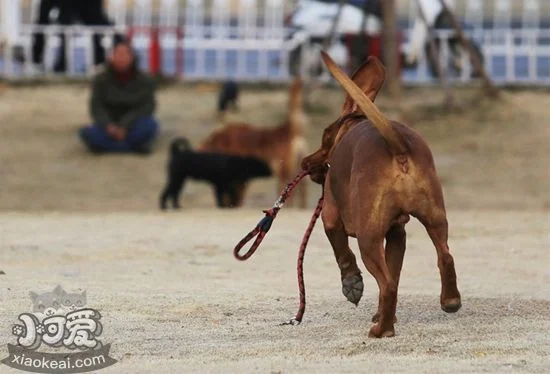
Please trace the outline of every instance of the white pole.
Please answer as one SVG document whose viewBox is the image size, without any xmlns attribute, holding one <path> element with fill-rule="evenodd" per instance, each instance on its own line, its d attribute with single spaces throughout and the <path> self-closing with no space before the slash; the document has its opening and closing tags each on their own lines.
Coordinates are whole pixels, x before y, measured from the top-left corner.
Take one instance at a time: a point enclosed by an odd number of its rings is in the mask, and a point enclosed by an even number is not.
<svg viewBox="0 0 550 374">
<path fill-rule="evenodd" d="M 12 46 L 16 43 L 20 34 L 21 18 L 21 14 L 20 0 L 0 0 L 0 23 L 1 21 L 0 35 L 1 39 L 9 45 Z"/>
</svg>

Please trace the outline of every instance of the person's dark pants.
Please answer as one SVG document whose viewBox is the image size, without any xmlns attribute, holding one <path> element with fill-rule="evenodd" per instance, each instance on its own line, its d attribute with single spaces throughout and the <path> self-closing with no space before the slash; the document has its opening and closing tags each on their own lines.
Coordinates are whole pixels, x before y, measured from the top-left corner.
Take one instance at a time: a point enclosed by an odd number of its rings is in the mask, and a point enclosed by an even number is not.
<svg viewBox="0 0 550 374">
<path fill-rule="evenodd" d="M 123 141 L 118 141 L 110 137 L 104 128 L 95 124 L 80 129 L 79 133 L 80 137 L 89 150 L 96 153 L 107 152 L 128 152 L 149 153 L 154 140 L 158 131 L 158 124 L 154 117 L 151 116 L 138 119 L 129 129 L 126 137 Z"/>
<path fill-rule="evenodd" d="M 62 25 L 70 25 L 75 23 L 75 21 L 79 21 L 88 26 L 107 26 L 111 24 L 103 12 L 103 5 L 102 0 L 88 0 L 84 1 L 66 0 L 41 0 L 39 10 L 38 25 L 50 25 L 49 13 L 56 7 L 59 11 L 59 15 L 56 23 Z M 43 61 L 43 57 L 45 42 L 45 35 L 41 32 L 34 35 L 32 59 L 35 64 L 41 64 Z M 105 51 L 101 44 L 102 39 L 102 35 L 96 34 L 93 37 L 94 59 L 95 65 L 105 62 Z M 65 40 L 65 35 L 60 35 L 61 39 L 61 49 L 60 54 L 57 58 L 54 67 L 54 71 L 59 72 L 66 71 Z"/>
</svg>

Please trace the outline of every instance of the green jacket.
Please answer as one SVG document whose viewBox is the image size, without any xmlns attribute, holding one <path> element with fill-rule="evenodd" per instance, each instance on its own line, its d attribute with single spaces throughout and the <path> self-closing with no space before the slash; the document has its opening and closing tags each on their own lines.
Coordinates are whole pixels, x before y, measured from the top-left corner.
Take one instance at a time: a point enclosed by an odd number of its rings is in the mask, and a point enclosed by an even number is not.
<svg viewBox="0 0 550 374">
<path fill-rule="evenodd" d="M 155 95 L 155 84 L 151 77 L 135 68 L 133 76 L 125 84 L 118 80 L 115 73 L 109 65 L 106 70 L 98 74 L 94 79 L 92 85 L 92 92 L 90 102 L 90 112 L 95 124 L 103 127 L 110 123 L 121 127 L 128 128 L 138 119 L 142 117 L 150 116 L 154 113 L 156 106 Z"/>
</svg>

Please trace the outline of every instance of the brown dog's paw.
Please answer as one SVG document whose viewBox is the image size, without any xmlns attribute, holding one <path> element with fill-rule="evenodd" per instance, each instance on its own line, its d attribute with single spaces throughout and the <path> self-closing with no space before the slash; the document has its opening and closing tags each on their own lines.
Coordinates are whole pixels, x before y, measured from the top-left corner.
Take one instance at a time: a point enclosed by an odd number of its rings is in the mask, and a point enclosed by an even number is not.
<svg viewBox="0 0 550 374">
<path fill-rule="evenodd" d="M 368 337 L 371 338 L 378 338 L 391 337 L 395 336 L 395 331 L 393 327 L 386 329 L 383 330 L 380 325 L 381 324 L 377 324 L 371 327 Z"/>
<path fill-rule="evenodd" d="M 442 302 L 441 305 L 442 310 L 446 312 L 447 313 L 454 313 L 458 311 L 461 307 L 461 299 L 459 298 L 453 298 Z"/>
<path fill-rule="evenodd" d="M 380 317 L 380 312 L 379 314 L 378 312 L 374 314 L 371 320 L 373 323 L 377 323 L 379 321 Z M 393 318 L 393 323 L 397 323 L 397 319 L 395 315 Z"/>
<path fill-rule="evenodd" d="M 361 275 L 354 275 L 343 279 L 342 282 L 342 291 L 345 297 L 351 302 L 356 305 L 358 304 L 362 296 L 364 287 Z"/>
</svg>

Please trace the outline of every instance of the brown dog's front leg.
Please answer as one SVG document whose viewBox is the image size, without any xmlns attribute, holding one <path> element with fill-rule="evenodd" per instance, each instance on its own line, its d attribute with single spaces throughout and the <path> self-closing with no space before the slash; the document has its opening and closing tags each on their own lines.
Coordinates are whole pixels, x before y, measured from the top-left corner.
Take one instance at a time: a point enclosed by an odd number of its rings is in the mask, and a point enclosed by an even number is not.
<svg viewBox="0 0 550 374">
<path fill-rule="evenodd" d="M 330 242 L 334 252 L 335 257 L 341 272 L 342 287 L 342 291 L 345 297 L 351 302 L 357 305 L 361 298 L 363 293 L 363 283 L 361 273 L 357 265 L 355 256 L 349 247 L 348 238 L 337 209 L 329 195 L 325 197 L 325 201 L 323 206 L 322 217 L 326 235 Z"/>
</svg>

